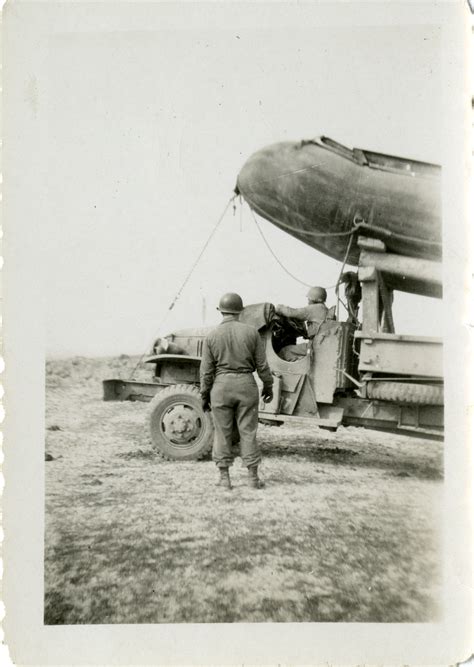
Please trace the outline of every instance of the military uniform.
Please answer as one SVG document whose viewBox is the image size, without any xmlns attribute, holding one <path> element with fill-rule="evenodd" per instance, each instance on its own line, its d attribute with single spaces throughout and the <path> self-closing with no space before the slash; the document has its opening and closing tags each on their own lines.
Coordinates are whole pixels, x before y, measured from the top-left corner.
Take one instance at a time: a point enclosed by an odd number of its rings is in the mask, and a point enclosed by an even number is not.
<svg viewBox="0 0 474 667">
<path fill-rule="evenodd" d="M 324 303 L 311 303 L 306 306 L 301 308 L 292 308 L 281 304 L 276 306 L 276 313 L 299 321 L 306 321 L 307 333 L 309 338 L 313 338 L 318 333 L 321 323 L 326 320 L 328 313 L 328 309 Z"/>
<path fill-rule="evenodd" d="M 253 372 L 257 372 L 264 385 L 264 392 L 272 392 L 273 379 L 265 355 L 263 344 L 256 329 L 239 321 L 235 315 L 224 315 L 222 323 L 208 335 L 204 342 L 200 373 L 201 393 L 203 400 L 210 395 L 210 401 L 215 427 L 215 438 L 213 452 L 213 458 L 219 468 L 227 469 L 233 463 L 232 442 L 233 425 L 237 426 L 240 438 L 240 446 L 242 461 L 249 468 L 256 468 L 261 459 L 256 439 L 259 395 Z"/>
<path fill-rule="evenodd" d="M 319 287 L 312 287 L 308 292 L 308 305 L 300 308 L 293 308 L 279 304 L 275 309 L 276 313 L 285 317 L 306 323 L 306 328 L 307 336 L 310 340 L 316 336 L 319 331 L 321 324 L 327 320 L 329 315 L 329 311 L 324 302 L 327 297 L 326 289 Z M 309 348 L 307 343 L 301 343 L 283 347 L 279 352 L 279 356 L 286 361 L 296 361 L 305 356 L 308 352 Z"/>
</svg>

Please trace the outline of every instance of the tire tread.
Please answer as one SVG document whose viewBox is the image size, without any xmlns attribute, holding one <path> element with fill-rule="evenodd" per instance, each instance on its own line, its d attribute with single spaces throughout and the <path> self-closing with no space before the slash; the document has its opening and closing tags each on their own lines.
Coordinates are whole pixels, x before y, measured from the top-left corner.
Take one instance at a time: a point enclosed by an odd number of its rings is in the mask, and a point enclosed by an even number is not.
<svg viewBox="0 0 474 667">
<path fill-rule="evenodd" d="M 200 460 L 204 458 L 211 452 L 213 443 L 213 438 L 209 437 L 207 442 L 203 446 L 199 453 L 194 456 L 187 458 L 177 459 L 163 451 L 155 442 L 151 433 L 152 428 L 151 423 L 152 417 L 157 406 L 169 396 L 170 397 L 180 393 L 190 395 L 197 399 L 200 399 L 200 393 L 197 385 L 183 384 L 176 384 L 165 388 L 159 391 L 153 398 L 149 405 L 148 412 L 148 418 L 153 449 L 165 460 L 173 461 L 182 460 Z M 213 436 L 213 428 L 210 435 Z"/>
</svg>

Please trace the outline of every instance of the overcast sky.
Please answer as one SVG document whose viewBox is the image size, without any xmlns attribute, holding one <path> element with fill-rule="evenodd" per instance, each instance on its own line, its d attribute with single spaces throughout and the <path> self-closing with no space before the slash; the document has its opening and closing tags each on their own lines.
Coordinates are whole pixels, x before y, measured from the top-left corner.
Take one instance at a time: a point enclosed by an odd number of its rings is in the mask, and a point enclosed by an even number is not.
<svg viewBox="0 0 474 667">
<path fill-rule="evenodd" d="M 215 306 L 222 292 L 239 291 L 247 304 L 264 301 L 304 305 L 306 288 L 283 271 L 263 243 L 247 208 L 229 211 L 160 333 L 157 327 L 232 194 L 240 167 L 253 152 L 272 142 L 315 137 L 324 134 L 344 144 L 439 163 L 441 126 L 440 42 L 437 27 L 423 26 L 301 29 L 288 31 L 279 29 L 193 30 L 184 23 L 179 28 L 148 32 L 70 33 L 52 37 L 39 81 L 38 126 L 42 135 L 45 166 L 44 188 L 49 210 L 41 246 L 47 293 L 47 351 L 48 355 L 144 353 L 155 336 L 178 328 L 219 322 Z M 260 225 L 272 248 L 288 270 L 305 283 L 330 286 L 335 284 L 341 265 L 263 221 Z M 439 333 L 440 301 L 396 294 L 395 316 L 398 333 Z M 332 291 L 327 303 L 335 303 Z"/>
</svg>

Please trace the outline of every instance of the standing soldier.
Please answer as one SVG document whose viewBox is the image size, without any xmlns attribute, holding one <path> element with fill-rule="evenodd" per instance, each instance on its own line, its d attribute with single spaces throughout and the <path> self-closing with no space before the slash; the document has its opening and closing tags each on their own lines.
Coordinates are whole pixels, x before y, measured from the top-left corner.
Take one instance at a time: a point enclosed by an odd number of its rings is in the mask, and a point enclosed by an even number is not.
<svg viewBox="0 0 474 667">
<path fill-rule="evenodd" d="M 258 468 L 261 458 L 256 438 L 258 423 L 258 389 L 252 372 L 256 371 L 263 383 L 262 398 L 266 403 L 273 399 L 273 379 L 265 355 L 264 348 L 257 329 L 238 320 L 238 315 L 243 309 L 242 298 L 236 293 L 227 293 L 220 299 L 218 310 L 224 315 L 221 324 L 208 335 L 204 342 L 200 373 L 200 386 L 203 410 L 212 410 L 216 432 L 213 450 L 213 458 L 219 468 L 220 474 L 218 485 L 231 489 L 229 466 L 233 464 L 232 440 L 234 422 L 239 431 L 242 462 L 247 466 L 249 473 L 249 485 L 253 488 L 262 488 L 265 484 L 258 478 Z"/>
</svg>

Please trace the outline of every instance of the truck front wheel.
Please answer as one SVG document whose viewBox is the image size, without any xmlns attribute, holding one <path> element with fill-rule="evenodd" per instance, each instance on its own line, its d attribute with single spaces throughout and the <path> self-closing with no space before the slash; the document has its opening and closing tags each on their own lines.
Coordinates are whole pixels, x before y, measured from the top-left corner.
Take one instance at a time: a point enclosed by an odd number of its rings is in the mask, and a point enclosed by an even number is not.
<svg viewBox="0 0 474 667">
<path fill-rule="evenodd" d="M 150 432 L 153 446 L 164 458 L 174 460 L 195 460 L 203 458 L 211 451 L 214 437 L 214 428 L 211 413 L 202 410 L 199 390 L 195 386 L 187 385 L 173 385 L 157 393 L 150 404 Z"/>
</svg>

